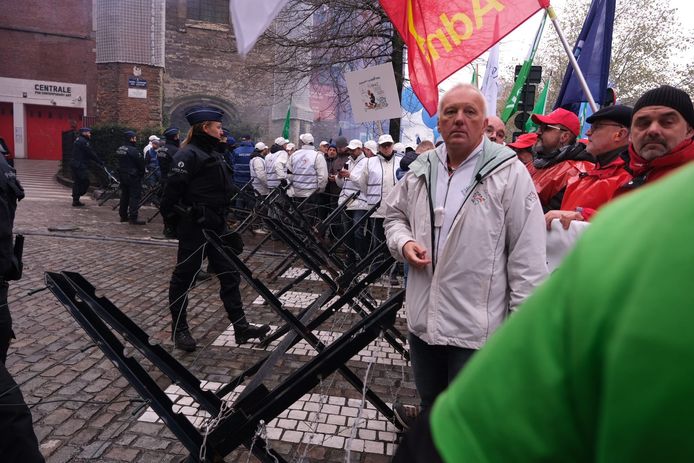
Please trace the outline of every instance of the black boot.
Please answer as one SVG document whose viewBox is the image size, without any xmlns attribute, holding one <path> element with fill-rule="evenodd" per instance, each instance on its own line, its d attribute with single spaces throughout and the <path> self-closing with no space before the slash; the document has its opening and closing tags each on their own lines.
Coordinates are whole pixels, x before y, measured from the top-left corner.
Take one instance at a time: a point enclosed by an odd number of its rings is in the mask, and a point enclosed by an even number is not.
<svg viewBox="0 0 694 463">
<path fill-rule="evenodd" d="M 260 325 L 255 325 L 246 323 L 246 324 L 234 326 L 235 342 L 240 345 L 248 342 L 250 339 L 257 339 L 261 342 L 271 330 L 270 326 L 266 324 Z"/>
<path fill-rule="evenodd" d="M 146 222 L 142 220 L 140 220 L 136 218 L 132 218 L 129 220 L 129 224 L 134 225 L 146 225 Z"/>
<path fill-rule="evenodd" d="M 192 352 L 196 350 L 197 345 L 195 340 L 190 333 L 191 332 L 187 329 L 181 329 L 174 331 L 172 335 L 172 339 L 174 343 L 174 347 L 183 350 L 187 352 Z"/>
<path fill-rule="evenodd" d="M 74 207 L 82 207 L 86 205 L 78 200 L 73 200 L 72 205 Z"/>
</svg>

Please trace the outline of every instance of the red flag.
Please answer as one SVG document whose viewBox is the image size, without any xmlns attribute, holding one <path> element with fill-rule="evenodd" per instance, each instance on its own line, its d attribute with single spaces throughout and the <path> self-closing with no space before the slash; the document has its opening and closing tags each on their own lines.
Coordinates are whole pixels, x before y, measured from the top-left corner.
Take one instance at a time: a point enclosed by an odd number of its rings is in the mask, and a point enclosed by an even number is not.
<svg viewBox="0 0 694 463">
<path fill-rule="evenodd" d="M 437 85 L 452 74 L 472 61 L 512 31 L 540 9 L 550 6 L 548 0 L 380 0 L 381 5 L 392 21 L 408 48 L 409 74 L 413 90 L 430 115 L 436 114 L 438 99 Z M 498 28 L 494 27 L 498 18 Z"/>
</svg>

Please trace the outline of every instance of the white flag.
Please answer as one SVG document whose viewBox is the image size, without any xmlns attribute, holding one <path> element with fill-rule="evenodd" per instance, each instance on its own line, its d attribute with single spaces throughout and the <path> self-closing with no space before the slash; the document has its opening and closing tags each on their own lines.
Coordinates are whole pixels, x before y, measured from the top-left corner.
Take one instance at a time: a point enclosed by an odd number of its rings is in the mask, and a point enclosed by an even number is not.
<svg viewBox="0 0 694 463">
<path fill-rule="evenodd" d="M 487 116 L 496 116 L 496 110 L 498 95 L 498 72 L 499 50 L 499 45 L 497 42 L 490 50 L 484 78 L 481 91 L 485 98 L 487 106 Z"/>
<path fill-rule="evenodd" d="M 238 52 L 245 56 L 253 47 L 257 40 L 264 32 L 287 2 L 287 0 L 229 0 L 230 15 L 237 43 Z"/>
</svg>

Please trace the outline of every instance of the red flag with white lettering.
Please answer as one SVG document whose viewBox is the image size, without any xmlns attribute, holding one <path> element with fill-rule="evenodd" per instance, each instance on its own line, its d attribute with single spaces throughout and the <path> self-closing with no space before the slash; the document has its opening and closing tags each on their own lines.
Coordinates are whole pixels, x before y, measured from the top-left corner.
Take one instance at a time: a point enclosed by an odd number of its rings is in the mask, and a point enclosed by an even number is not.
<svg viewBox="0 0 694 463">
<path fill-rule="evenodd" d="M 438 95 L 437 85 L 452 74 L 472 61 L 512 31 L 540 9 L 550 6 L 548 0 L 380 0 L 381 5 L 400 34 L 408 48 L 409 74 L 413 90 L 429 114 L 433 115 L 437 111 Z M 494 26 L 498 18 L 498 28 Z"/>
</svg>

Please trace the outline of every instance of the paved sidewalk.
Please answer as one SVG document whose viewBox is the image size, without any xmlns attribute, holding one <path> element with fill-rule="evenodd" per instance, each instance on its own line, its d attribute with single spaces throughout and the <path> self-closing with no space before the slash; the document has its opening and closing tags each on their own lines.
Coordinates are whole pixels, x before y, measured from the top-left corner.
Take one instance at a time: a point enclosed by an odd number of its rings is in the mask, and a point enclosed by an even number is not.
<svg viewBox="0 0 694 463">
<path fill-rule="evenodd" d="M 215 279 L 200 283 L 190 293 L 190 320 L 192 331 L 202 348 L 190 355 L 171 348 L 168 309 L 168 282 L 175 262 L 176 242 L 161 239 L 162 224 L 159 216 L 145 227 L 119 223 L 118 214 L 108 204 L 100 208 L 93 199 L 85 198 L 86 208 L 72 208 L 69 189 L 56 183 L 52 176 L 58 168 L 57 163 L 18 160 L 18 173 L 28 195 L 18 208 L 14 231 L 25 234 L 25 278 L 10 285 L 10 304 L 17 339 L 11 346 L 7 365 L 31 405 L 35 428 L 48 463 L 89 461 L 110 462 L 179 462 L 187 453 L 156 416 L 139 402 L 139 397 L 50 292 L 43 290 L 43 272 L 68 270 L 80 272 L 105 295 L 213 390 L 261 359 L 267 352 L 250 345 L 237 346 L 218 295 L 219 287 Z M 355 390 L 339 376 L 334 374 L 267 426 L 269 443 L 290 461 L 345 461 L 347 444 L 351 445 L 350 462 L 389 462 L 396 439 L 395 429 L 371 407 L 361 408 L 361 392 Z M 389 403 L 397 399 L 409 403 L 417 402 L 409 367 L 396 352 L 379 340 L 348 363 L 362 379 L 368 373 L 368 385 Z M 258 294 L 242 283 L 242 295 L 250 322 L 282 325 L 281 320 L 266 306 L 257 302 Z M 267 381 L 271 387 L 315 355 L 308 346 L 299 344 L 283 360 Z M 262 281 L 287 252 L 272 241 L 248 263 Z M 184 394 L 163 375 L 155 375 L 155 380 L 176 402 L 180 411 L 199 426 L 203 416 Z M 325 290 L 323 282 L 305 280 L 283 299 L 298 311 Z M 321 338 L 329 342 L 359 318 L 345 309 L 319 329 Z M 240 448 L 225 461 L 249 461 L 248 451 Z M 295 268 L 271 286 L 277 290 L 301 269 Z M 388 286 L 374 288 L 379 299 L 387 296 Z M 148 218 L 156 210 L 144 207 L 141 217 Z M 401 313 L 396 325 L 404 332 L 405 323 Z M 251 235 L 244 237 L 248 244 L 258 240 Z M 148 361 L 141 362 L 148 371 L 154 371 Z"/>
</svg>

